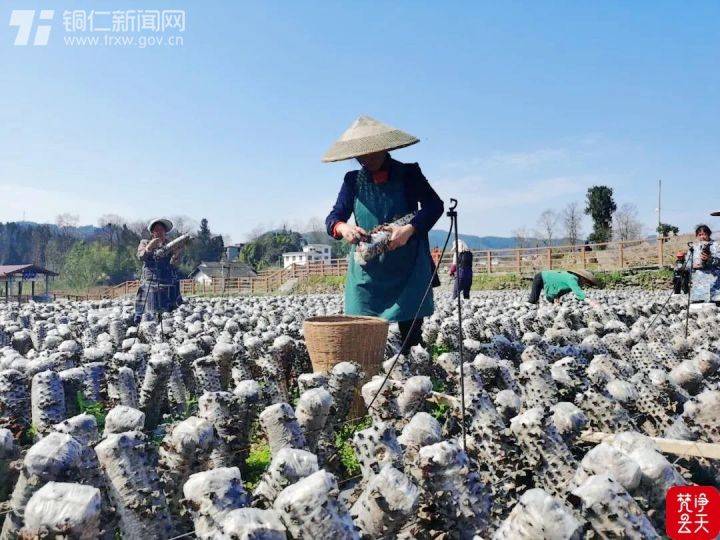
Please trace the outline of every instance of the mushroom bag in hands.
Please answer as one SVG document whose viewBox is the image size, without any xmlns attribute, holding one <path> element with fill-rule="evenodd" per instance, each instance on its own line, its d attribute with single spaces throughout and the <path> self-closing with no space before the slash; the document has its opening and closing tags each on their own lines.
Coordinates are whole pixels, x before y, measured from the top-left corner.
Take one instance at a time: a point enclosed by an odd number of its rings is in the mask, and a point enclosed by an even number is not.
<svg viewBox="0 0 720 540">
<path fill-rule="evenodd" d="M 384 224 L 377 227 L 370 232 L 367 241 L 361 241 L 356 248 L 354 254 L 355 260 L 359 265 L 363 266 L 369 261 L 390 250 L 390 244 L 393 227 L 399 227 L 410 224 L 416 213 L 410 213 L 388 224 Z"/>
</svg>

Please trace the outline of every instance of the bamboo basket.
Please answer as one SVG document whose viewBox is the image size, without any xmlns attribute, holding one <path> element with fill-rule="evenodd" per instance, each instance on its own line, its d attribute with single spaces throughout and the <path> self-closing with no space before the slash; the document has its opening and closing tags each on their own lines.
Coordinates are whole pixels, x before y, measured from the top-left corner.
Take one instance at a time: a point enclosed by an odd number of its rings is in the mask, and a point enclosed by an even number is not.
<svg viewBox="0 0 720 540">
<path fill-rule="evenodd" d="M 345 361 L 353 361 L 360 365 L 365 375 L 359 386 L 378 373 L 382 363 L 386 346 L 389 323 L 381 318 L 362 316 L 350 316 L 338 315 L 313 317 L 306 319 L 304 323 L 304 337 L 314 372 L 329 373 L 336 364 Z M 351 412 L 360 415 L 365 413 L 358 387 Z"/>
<path fill-rule="evenodd" d="M 305 320 L 304 325 L 304 336 L 312 364 L 314 372 L 329 372 L 335 364 L 345 361 L 354 361 L 361 365 L 366 374 L 370 376 L 378 373 L 384 354 L 387 339 L 389 323 L 382 319 L 374 317 L 337 315 L 329 316 L 312 317 Z"/>
</svg>

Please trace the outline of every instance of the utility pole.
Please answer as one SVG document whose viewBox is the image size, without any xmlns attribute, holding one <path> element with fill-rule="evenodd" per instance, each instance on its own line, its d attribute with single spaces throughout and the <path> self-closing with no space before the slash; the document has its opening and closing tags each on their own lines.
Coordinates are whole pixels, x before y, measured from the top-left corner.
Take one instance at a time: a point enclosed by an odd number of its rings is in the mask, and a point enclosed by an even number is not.
<svg viewBox="0 0 720 540">
<path fill-rule="evenodd" d="M 661 188 L 662 182 L 660 178 L 658 181 L 658 204 L 657 208 L 658 220 L 658 234 L 660 234 L 659 230 L 662 222 L 661 221 Z"/>
</svg>

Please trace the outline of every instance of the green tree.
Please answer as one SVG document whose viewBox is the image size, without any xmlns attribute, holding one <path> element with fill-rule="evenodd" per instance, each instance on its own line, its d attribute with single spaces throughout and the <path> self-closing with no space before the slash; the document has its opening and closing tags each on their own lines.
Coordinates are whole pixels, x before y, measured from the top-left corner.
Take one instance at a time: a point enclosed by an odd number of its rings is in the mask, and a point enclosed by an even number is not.
<svg viewBox="0 0 720 540">
<path fill-rule="evenodd" d="M 114 261 L 114 256 L 110 247 L 95 243 L 88 243 L 84 241 L 77 241 L 67 255 L 61 274 L 61 283 L 72 289 L 85 289 L 110 282 L 108 270 L 112 268 Z"/>
<path fill-rule="evenodd" d="M 350 244 L 342 240 L 335 239 L 329 236 L 323 228 L 322 231 L 314 230 L 304 233 L 303 236 L 308 243 L 325 244 L 329 245 L 331 249 L 331 254 L 332 258 L 341 258 L 346 256 L 349 252 L 350 248 Z"/>
<path fill-rule="evenodd" d="M 196 237 L 192 240 L 184 251 L 183 256 L 180 262 L 180 268 L 181 272 L 186 274 L 190 272 L 203 261 L 210 262 L 215 262 L 220 260 L 224 253 L 224 242 L 221 235 L 213 235 L 209 227 L 208 220 L 204 217 L 201 221 Z"/>
<path fill-rule="evenodd" d="M 211 232 L 209 228 L 208 221 L 206 218 L 202 218 L 200 224 L 198 232 L 198 240 L 203 243 L 209 243 L 211 239 Z"/>
<path fill-rule="evenodd" d="M 667 237 L 673 235 L 679 235 L 679 228 L 673 225 L 665 223 L 660 223 L 656 230 L 659 236 L 663 237 Z"/>
<path fill-rule="evenodd" d="M 331 247 L 331 256 L 334 258 L 343 258 L 347 256 L 350 252 L 351 245 L 347 242 L 343 240 L 333 239 L 329 242 Z"/>
<path fill-rule="evenodd" d="M 106 245 L 99 241 L 89 242 L 79 240 L 75 242 L 65 257 L 64 263 L 60 271 L 58 287 L 82 290 L 97 286 L 114 284 L 133 279 L 137 274 L 140 267 L 140 262 L 136 255 L 136 246 L 129 244 L 118 246 Z"/>
<path fill-rule="evenodd" d="M 593 186 L 587 190 L 585 214 L 590 215 L 593 221 L 593 231 L 588 237 L 588 242 L 593 243 L 600 243 L 609 242 L 612 236 L 612 217 L 617 208 L 616 204 L 613 198 L 613 189 L 607 186 Z"/>
<path fill-rule="evenodd" d="M 255 240 L 245 245 L 241 251 L 240 256 L 240 260 L 247 263 L 257 270 L 270 266 L 278 265 L 282 263 L 282 257 L 283 253 L 296 251 L 301 251 L 306 242 L 301 234 L 296 232 L 284 229 L 279 231 L 274 231 L 268 232 L 260 236 Z"/>
</svg>

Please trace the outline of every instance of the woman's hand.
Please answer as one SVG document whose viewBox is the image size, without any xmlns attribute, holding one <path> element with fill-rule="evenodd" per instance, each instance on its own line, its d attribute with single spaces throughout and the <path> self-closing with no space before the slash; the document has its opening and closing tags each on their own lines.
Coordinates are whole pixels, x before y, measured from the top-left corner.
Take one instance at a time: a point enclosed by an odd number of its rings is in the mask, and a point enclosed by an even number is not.
<svg viewBox="0 0 720 540">
<path fill-rule="evenodd" d="M 152 238 L 148 243 L 145 248 L 147 252 L 153 252 L 160 247 L 161 240 L 158 238 Z"/>
<path fill-rule="evenodd" d="M 352 244 L 356 244 L 363 239 L 362 238 L 367 236 L 368 234 L 364 229 L 356 225 L 352 225 L 347 223 L 342 223 L 337 226 L 336 230 L 343 238 L 347 242 Z"/>
<path fill-rule="evenodd" d="M 388 247 L 390 251 L 397 249 L 405 245 L 414 233 L 415 231 L 415 227 L 409 224 L 401 226 L 391 226 L 391 235 L 389 245 Z"/>
</svg>

